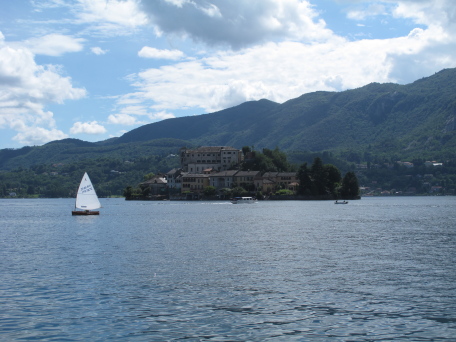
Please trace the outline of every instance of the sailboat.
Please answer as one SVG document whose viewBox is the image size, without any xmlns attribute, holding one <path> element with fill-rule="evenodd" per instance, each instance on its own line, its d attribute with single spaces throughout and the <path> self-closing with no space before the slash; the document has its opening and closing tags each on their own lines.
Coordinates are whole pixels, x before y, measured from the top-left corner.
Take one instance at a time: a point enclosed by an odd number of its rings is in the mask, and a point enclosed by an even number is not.
<svg viewBox="0 0 456 342">
<path fill-rule="evenodd" d="M 79 186 L 78 190 L 75 204 L 75 208 L 81 210 L 76 210 L 72 211 L 72 215 L 99 215 L 99 211 L 94 210 L 102 207 L 99 201 L 94 188 L 87 173 L 84 173 L 84 175 Z"/>
</svg>

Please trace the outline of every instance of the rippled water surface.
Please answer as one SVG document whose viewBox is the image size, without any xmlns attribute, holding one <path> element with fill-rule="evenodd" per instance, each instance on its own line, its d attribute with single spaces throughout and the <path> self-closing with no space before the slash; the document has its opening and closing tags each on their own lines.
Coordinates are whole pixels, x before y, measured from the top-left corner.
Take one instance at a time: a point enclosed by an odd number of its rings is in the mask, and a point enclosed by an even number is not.
<svg viewBox="0 0 456 342">
<path fill-rule="evenodd" d="M 102 199 L 101 216 L 71 217 L 73 201 L 65 199 L 0 200 L 0 340 L 79 341 L 357 341 L 456 341 L 456 197 L 414 197 L 408 198 L 367 198 L 344 205 L 335 205 L 331 202 L 305 201 L 258 202 L 252 205 L 233 205 L 227 202 L 127 202 L 122 199 Z"/>
</svg>

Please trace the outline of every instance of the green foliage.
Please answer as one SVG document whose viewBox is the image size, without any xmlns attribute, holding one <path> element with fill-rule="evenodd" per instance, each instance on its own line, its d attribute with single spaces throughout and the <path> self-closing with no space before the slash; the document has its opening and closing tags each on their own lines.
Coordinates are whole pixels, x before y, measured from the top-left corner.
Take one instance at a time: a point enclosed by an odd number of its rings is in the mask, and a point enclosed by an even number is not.
<svg viewBox="0 0 456 342">
<path fill-rule="evenodd" d="M 133 193 L 133 189 L 132 186 L 128 186 L 124 189 L 123 194 L 123 195 L 126 199 L 130 199 L 131 198 Z"/>
<path fill-rule="evenodd" d="M 340 190 L 340 194 L 342 199 L 356 199 L 359 195 L 359 186 L 357 178 L 354 172 L 347 172 L 342 181 L 342 186 Z"/>
<path fill-rule="evenodd" d="M 231 190 L 232 197 L 241 197 L 248 196 L 250 195 L 248 191 L 247 191 L 242 187 L 236 187 Z"/>
<path fill-rule="evenodd" d="M 325 184 L 325 185 L 327 192 L 335 196 L 337 195 L 336 190 L 337 187 L 341 181 L 342 178 L 339 169 L 337 168 L 333 165 L 329 164 L 325 164 L 323 167 L 323 171 L 326 179 Z"/>
<path fill-rule="evenodd" d="M 151 179 L 156 176 L 155 175 L 154 173 L 149 173 L 143 176 L 143 180 L 146 181 Z"/>
<path fill-rule="evenodd" d="M 341 180 L 341 175 L 339 170 L 334 165 L 328 164 L 323 164 L 321 158 L 316 157 L 309 170 L 306 162 L 299 167 L 297 175 L 299 182 L 298 194 L 306 196 L 315 196 L 319 197 L 326 196 L 338 197 L 337 189 Z"/>
<path fill-rule="evenodd" d="M 203 190 L 205 196 L 215 196 L 217 191 L 215 187 L 211 186 L 207 186 L 204 190 L 204 192 Z"/>
<path fill-rule="evenodd" d="M 241 166 L 241 169 L 245 171 L 250 170 L 260 171 L 261 173 L 278 171 L 276 172 L 286 172 L 294 170 L 294 166 L 288 162 L 286 153 L 282 152 L 277 147 L 273 150 L 265 148 L 262 153 L 255 151 L 253 159 L 245 160 Z"/>
<path fill-rule="evenodd" d="M 307 166 L 307 163 L 303 163 L 299 168 L 297 174 L 298 182 L 299 180 L 298 194 L 308 196 L 312 195 L 312 181 L 310 176 L 310 172 Z"/>
<path fill-rule="evenodd" d="M 247 153 L 251 152 L 251 148 L 248 146 L 244 146 L 243 148 L 242 146 L 242 150 L 244 157 Z"/>
<path fill-rule="evenodd" d="M 275 194 L 275 195 L 284 196 L 290 195 L 294 195 L 294 192 L 290 190 L 286 189 L 282 189 L 278 190 Z"/>
</svg>

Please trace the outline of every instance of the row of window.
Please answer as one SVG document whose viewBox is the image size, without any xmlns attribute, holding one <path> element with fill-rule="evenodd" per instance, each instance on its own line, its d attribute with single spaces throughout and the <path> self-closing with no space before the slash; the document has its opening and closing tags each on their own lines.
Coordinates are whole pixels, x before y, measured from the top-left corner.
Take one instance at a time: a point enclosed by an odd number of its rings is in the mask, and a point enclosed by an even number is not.
<svg viewBox="0 0 456 342">
<path fill-rule="evenodd" d="M 183 182 L 198 183 L 204 183 L 204 180 L 200 178 L 186 177 L 183 180 Z"/>
<path fill-rule="evenodd" d="M 185 189 L 198 189 L 202 190 L 203 189 L 203 185 L 199 185 L 187 184 L 182 184 L 182 188 Z"/>
<path fill-rule="evenodd" d="M 214 156 L 212 157 L 219 156 L 220 158 L 220 153 L 211 153 L 213 154 L 207 153 L 209 154 L 197 154 L 198 157 L 203 156 Z M 192 157 L 196 156 L 194 155 L 196 154 L 191 154 Z"/>
<path fill-rule="evenodd" d="M 205 154 L 197 154 L 198 157 L 203 156 L 219 156 L 220 158 L 221 154 L 219 153 L 209 153 Z M 223 152 L 224 155 L 229 154 L 235 154 L 238 152 Z M 192 157 L 196 156 L 194 155 L 196 154 L 191 154 Z M 186 154 L 182 155 L 185 156 L 185 155 Z"/>
</svg>

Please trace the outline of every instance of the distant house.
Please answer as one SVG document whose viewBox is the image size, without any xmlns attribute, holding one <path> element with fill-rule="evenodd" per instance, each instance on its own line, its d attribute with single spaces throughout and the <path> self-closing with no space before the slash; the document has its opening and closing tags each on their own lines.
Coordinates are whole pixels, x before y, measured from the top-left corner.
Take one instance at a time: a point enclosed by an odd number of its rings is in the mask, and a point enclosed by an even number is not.
<svg viewBox="0 0 456 342">
<path fill-rule="evenodd" d="M 209 180 L 209 175 L 207 174 L 184 173 L 183 173 L 182 175 L 182 179 L 181 192 L 184 193 L 186 192 L 201 193 L 205 190 L 204 189 L 210 185 Z"/>
<path fill-rule="evenodd" d="M 166 176 L 168 188 L 171 190 L 175 189 L 176 192 L 181 192 L 182 182 L 182 169 L 180 169 L 174 168 L 167 173 Z"/>
<path fill-rule="evenodd" d="M 273 192 L 276 187 L 276 183 L 273 181 L 267 178 L 263 178 L 261 182 L 261 190 L 264 194 L 268 194 L 272 192 Z"/>
<path fill-rule="evenodd" d="M 239 171 L 235 170 L 225 170 L 227 171 L 222 171 L 214 173 L 209 176 L 210 181 L 210 185 L 214 187 L 218 190 L 222 189 L 223 188 L 230 188 L 233 186 L 234 182 L 234 175 Z"/>
<path fill-rule="evenodd" d="M 426 161 L 425 164 L 426 167 L 436 167 L 443 166 L 443 163 L 438 162 L 434 161 Z"/>
<path fill-rule="evenodd" d="M 167 181 L 164 175 L 157 175 L 152 178 L 144 182 L 139 184 L 139 187 L 144 190 L 145 188 L 149 188 L 150 190 L 149 195 L 155 196 L 156 195 L 161 195 L 165 193 L 166 191 L 167 185 Z"/>
<path fill-rule="evenodd" d="M 261 175 L 260 171 L 238 171 L 234 176 L 233 180 L 234 182 L 234 186 L 240 186 L 247 190 L 255 190 L 255 180 L 257 179 L 261 179 Z"/>
<path fill-rule="evenodd" d="M 266 172 L 263 176 L 263 182 L 267 181 L 268 187 L 270 190 L 266 192 L 272 192 L 276 191 L 280 189 L 288 189 L 294 191 L 296 191 L 299 184 L 297 176 L 295 172 Z"/>
</svg>

